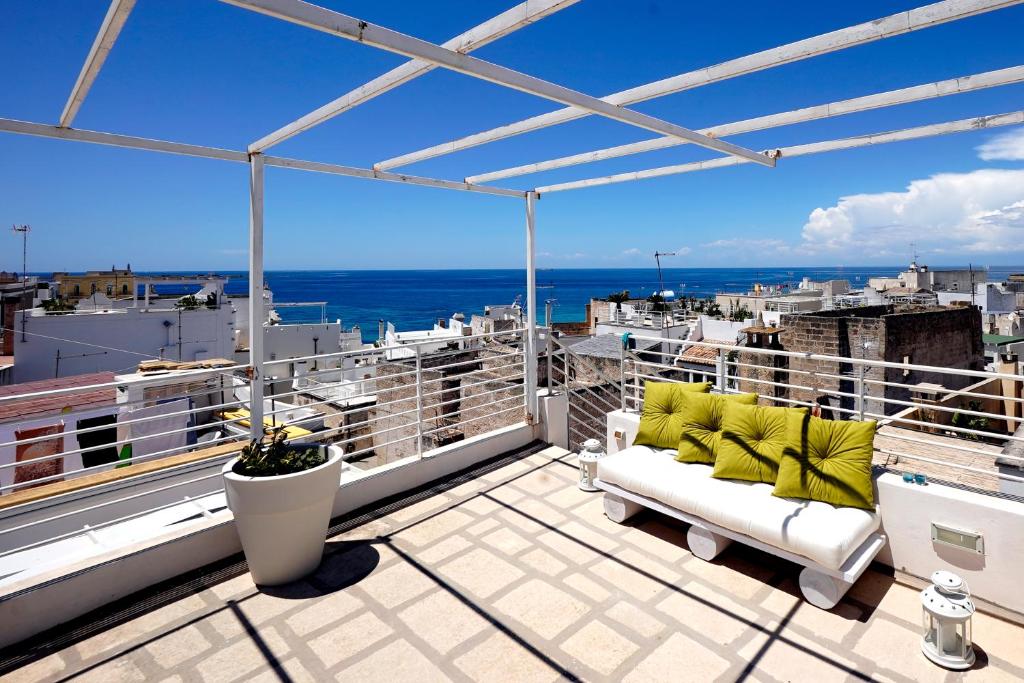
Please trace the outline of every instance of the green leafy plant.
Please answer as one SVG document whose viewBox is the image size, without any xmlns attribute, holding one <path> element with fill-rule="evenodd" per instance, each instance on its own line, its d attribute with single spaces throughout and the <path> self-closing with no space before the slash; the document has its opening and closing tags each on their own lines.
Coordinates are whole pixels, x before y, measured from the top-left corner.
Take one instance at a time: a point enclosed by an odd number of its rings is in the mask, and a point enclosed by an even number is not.
<svg viewBox="0 0 1024 683">
<path fill-rule="evenodd" d="M 286 436 L 283 426 L 274 428 L 257 440 L 253 440 L 243 448 L 241 454 L 232 470 L 236 474 L 253 477 L 269 477 L 297 473 L 322 465 L 327 461 L 327 457 L 318 445 L 292 445 L 285 442 Z"/>
<path fill-rule="evenodd" d="M 951 422 L 953 427 L 984 431 L 990 431 L 989 426 L 989 419 L 984 416 L 967 414 L 958 412 L 953 415 Z M 966 409 L 975 412 L 983 412 L 983 407 L 981 402 L 972 400 L 967 403 Z M 982 436 L 976 434 L 959 432 L 957 436 L 968 440 L 977 441 L 982 440 Z M 961 405 L 962 410 L 965 407 Z"/>
<path fill-rule="evenodd" d="M 185 310 L 194 310 L 200 308 L 200 302 L 194 294 L 181 297 L 176 303 L 174 307 Z"/>
<path fill-rule="evenodd" d="M 744 305 L 739 304 L 738 300 L 734 300 L 732 308 L 732 312 L 729 319 L 735 322 L 740 322 L 753 317 L 750 310 Z"/>
<path fill-rule="evenodd" d="M 54 314 L 62 314 L 71 312 L 75 310 L 75 306 L 59 298 L 50 298 L 42 301 L 42 307 L 47 313 Z"/>
<path fill-rule="evenodd" d="M 648 296 L 647 301 L 652 304 L 652 310 L 655 312 L 665 312 L 670 310 L 670 304 L 667 303 L 662 295 L 656 293 Z"/>
<path fill-rule="evenodd" d="M 622 291 L 610 293 L 607 297 L 607 302 L 615 303 L 617 309 L 621 310 L 621 304 L 628 301 L 630 298 L 630 294 L 629 290 L 622 290 Z"/>
</svg>

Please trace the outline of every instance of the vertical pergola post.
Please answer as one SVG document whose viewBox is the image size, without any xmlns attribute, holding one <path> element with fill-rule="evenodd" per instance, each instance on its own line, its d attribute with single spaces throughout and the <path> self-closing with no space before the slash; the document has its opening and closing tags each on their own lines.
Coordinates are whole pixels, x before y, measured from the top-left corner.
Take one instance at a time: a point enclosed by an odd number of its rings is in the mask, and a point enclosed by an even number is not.
<svg viewBox="0 0 1024 683">
<path fill-rule="evenodd" d="M 249 272 L 249 337 L 250 359 L 250 433 L 252 439 L 259 439 L 263 433 L 263 408 L 264 386 L 263 368 L 264 356 L 264 330 L 263 323 L 265 316 L 263 283 L 264 279 L 263 267 L 264 193 L 264 159 L 262 154 L 254 153 L 249 156 L 250 176 Z"/>
<path fill-rule="evenodd" d="M 525 402 L 528 422 L 534 422 L 537 418 L 537 372 L 538 368 L 537 357 L 536 271 L 535 256 L 535 212 L 537 193 L 530 190 L 526 195 L 526 233 L 527 321 L 524 341 L 525 353 Z"/>
</svg>

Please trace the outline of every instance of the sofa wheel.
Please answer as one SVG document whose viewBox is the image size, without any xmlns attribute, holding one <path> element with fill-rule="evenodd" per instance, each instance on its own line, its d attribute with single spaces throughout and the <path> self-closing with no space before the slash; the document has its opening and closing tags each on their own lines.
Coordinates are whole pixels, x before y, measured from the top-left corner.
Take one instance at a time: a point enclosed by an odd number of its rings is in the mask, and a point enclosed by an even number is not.
<svg viewBox="0 0 1024 683">
<path fill-rule="evenodd" d="M 607 517 L 612 521 L 618 523 L 623 523 L 643 509 L 642 505 L 613 494 L 606 492 L 603 498 L 604 511 Z"/>
<path fill-rule="evenodd" d="M 712 560 L 723 551 L 732 543 L 731 539 L 694 525 L 689 528 L 687 535 L 687 542 L 691 553 L 701 559 L 708 561 Z"/>
<path fill-rule="evenodd" d="M 843 597 L 852 584 L 843 580 L 809 568 L 804 568 L 799 575 L 799 587 L 806 600 L 811 604 L 825 610 L 833 608 Z"/>
</svg>

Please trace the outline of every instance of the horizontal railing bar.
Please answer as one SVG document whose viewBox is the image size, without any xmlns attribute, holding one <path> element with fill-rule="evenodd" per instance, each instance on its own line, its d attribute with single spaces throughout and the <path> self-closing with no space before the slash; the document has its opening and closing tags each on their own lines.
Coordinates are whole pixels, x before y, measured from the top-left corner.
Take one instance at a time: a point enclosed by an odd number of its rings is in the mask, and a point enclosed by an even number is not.
<svg viewBox="0 0 1024 683">
<path fill-rule="evenodd" d="M 877 452 L 898 457 L 917 461 L 924 462 L 983 475 L 993 476 L 999 479 L 1005 479 L 1011 481 L 1024 482 L 1024 477 L 1012 475 L 998 471 L 987 470 L 957 463 L 946 461 L 938 460 L 924 456 L 896 451 L 884 448 L 875 448 Z"/>
<path fill-rule="evenodd" d="M 884 437 L 924 445 L 933 446 L 944 449 L 954 450 L 993 459 L 1011 459 L 1024 463 L 1024 457 L 996 452 L 986 451 L 956 444 L 938 442 L 933 440 L 916 438 L 899 433 L 887 432 L 879 435 Z"/>
<path fill-rule="evenodd" d="M 523 410 L 523 406 L 519 405 L 515 406 L 485 415 L 460 421 L 449 426 L 441 427 L 432 430 L 424 431 L 424 434 L 432 434 L 446 429 L 450 429 L 483 419 L 494 417 L 494 416 L 517 410 Z"/>
</svg>

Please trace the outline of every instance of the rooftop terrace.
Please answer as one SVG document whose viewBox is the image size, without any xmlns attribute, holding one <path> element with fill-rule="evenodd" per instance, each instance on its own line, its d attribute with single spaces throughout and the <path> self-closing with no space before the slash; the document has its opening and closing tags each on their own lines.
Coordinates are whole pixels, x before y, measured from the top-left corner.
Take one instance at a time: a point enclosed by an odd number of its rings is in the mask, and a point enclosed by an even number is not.
<svg viewBox="0 0 1024 683">
<path fill-rule="evenodd" d="M 535 445 L 387 505 L 335 520 L 325 561 L 314 577 L 280 589 L 256 590 L 239 557 L 127 599 L 55 636 L 45 634 L 21 652 L 34 659 L 8 674 L 11 681 L 109 681 L 166 680 L 208 681 L 407 680 L 427 681 L 682 680 L 887 680 L 891 681 L 1020 680 L 1024 675 L 1023 628 L 984 614 L 974 617 L 979 664 L 966 674 L 952 674 L 930 664 L 919 653 L 918 592 L 879 569 L 870 569 L 833 611 L 822 611 L 802 601 L 796 584 L 796 565 L 737 544 L 710 564 L 689 554 L 681 524 L 648 512 L 621 526 L 604 518 L 600 496 L 577 489 L 575 457 L 562 449 Z"/>
</svg>

